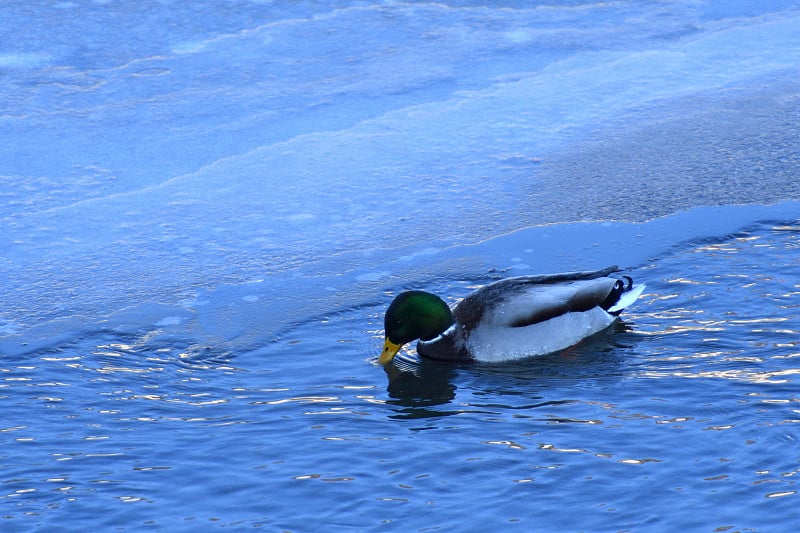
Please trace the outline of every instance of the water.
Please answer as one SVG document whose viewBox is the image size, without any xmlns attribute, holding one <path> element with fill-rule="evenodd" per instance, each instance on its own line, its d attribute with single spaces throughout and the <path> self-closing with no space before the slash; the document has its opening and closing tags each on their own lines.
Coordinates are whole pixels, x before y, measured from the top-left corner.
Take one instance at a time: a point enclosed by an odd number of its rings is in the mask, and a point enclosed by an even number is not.
<svg viewBox="0 0 800 533">
<path fill-rule="evenodd" d="M 0 70 L 0 167 L 0 530 L 203 530 L 235 527 L 274 530 L 385 530 L 666 531 L 791 530 L 798 519 L 798 316 L 800 221 L 799 3 L 795 2 L 524 3 L 428 2 L 217 2 L 194 6 L 100 0 L 93 2 L 31 2 L 0 7 Z M 418 360 L 409 349 L 387 373 L 376 364 L 385 307 L 399 290 L 424 287 L 451 301 L 502 276 L 599 268 L 616 263 L 649 289 L 615 327 L 565 352 L 512 364 L 457 366 Z"/>
<path fill-rule="evenodd" d="M 297 325 L 256 350 L 233 353 L 192 350 L 184 338 L 153 340 L 153 331 L 130 337 L 102 330 L 34 354 L 5 358 L 2 389 L 2 500 L 7 530 L 80 528 L 189 530 L 233 526 L 304 531 L 311 528 L 484 530 L 516 526 L 528 530 L 723 529 L 784 530 L 797 516 L 799 350 L 800 225 L 757 225 L 727 238 L 690 242 L 638 266 L 632 273 L 648 282 L 648 291 L 614 328 L 562 353 L 512 364 L 456 366 L 406 357 L 386 374 L 374 361 L 379 350 L 383 304 L 367 303 Z M 451 299 L 482 279 L 432 282 L 431 288 Z"/>
</svg>

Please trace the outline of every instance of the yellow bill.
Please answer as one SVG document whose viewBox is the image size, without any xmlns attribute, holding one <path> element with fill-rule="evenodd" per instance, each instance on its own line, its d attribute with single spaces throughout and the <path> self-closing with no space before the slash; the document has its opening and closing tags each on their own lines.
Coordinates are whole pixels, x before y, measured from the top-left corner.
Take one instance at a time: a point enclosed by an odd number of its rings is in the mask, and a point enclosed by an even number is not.
<svg viewBox="0 0 800 533">
<path fill-rule="evenodd" d="M 391 342 L 387 337 L 384 344 L 383 350 L 379 358 L 379 364 L 386 366 L 391 362 L 402 345 Z"/>
</svg>

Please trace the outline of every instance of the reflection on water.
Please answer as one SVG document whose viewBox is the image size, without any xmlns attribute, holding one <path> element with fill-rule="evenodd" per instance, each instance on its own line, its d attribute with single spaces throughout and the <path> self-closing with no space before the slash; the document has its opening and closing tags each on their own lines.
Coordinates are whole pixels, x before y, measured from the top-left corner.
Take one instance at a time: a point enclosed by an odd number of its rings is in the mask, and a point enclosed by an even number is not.
<svg viewBox="0 0 800 533">
<path fill-rule="evenodd" d="M 400 408 L 394 417 L 403 418 L 424 418 L 432 416 L 444 416 L 452 414 L 458 414 L 458 411 L 433 409 L 437 406 L 451 403 L 456 395 L 456 387 L 452 381 L 456 374 L 454 365 L 442 363 L 437 361 L 421 360 L 412 367 L 412 363 L 401 361 L 399 365 L 390 365 L 385 368 L 388 380 L 387 392 L 390 398 L 386 403 Z"/>
<path fill-rule="evenodd" d="M 640 306 L 631 310 L 631 314 L 641 322 L 633 334 L 651 337 L 654 343 L 670 335 L 681 338 L 656 348 L 651 367 L 641 370 L 644 377 L 716 378 L 767 383 L 788 383 L 799 370 L 790 360 L 800 361 L 800 327 L 797 310 L 800 306 L 800 264 L 793 252 L 800 242 L 796 226 L 779 226 L 759 233 L 741 235 L 724 242 L 699 245 L 685 253 L 664 259 L 646 269 L 647 275 L 655 275 L 654 294 L 645 295 L 649 308 Z"/>
<path fill-rule="evenodd" d="M 561 383 L 570 381 L 583 384 L 588 380 L 613 380 L 621 374 L 618 348 L 624 345 L 618 342 L 617 334 L 631 329 L 622 321 L 617 321 L 610 328 L 582 341 L 577 345 L 556 353 L 514 362 L 498 363 L 452 363 L 422 358 L 407 349 L 399 353 L 394 364 L 384 368 L 388 379 L 387 391 L 389 398 L 386 403 L 403 408 L 394 418 L 421 418 L 456 415 L 487 408 L 524 409 L 535 407 L 529 404 L 519 407 L 513 403 L 496 405 L 473 402 L 459 402 L 457 406 L 451 405 L 457 394 L 455 382 L 467 379 L 480 381 L 484 391 L 476 392 L 476 396 L 511 397 L 521 394 L 529 395 L 532 388 L 547 387 L 550 380 Z"/>
</svg>

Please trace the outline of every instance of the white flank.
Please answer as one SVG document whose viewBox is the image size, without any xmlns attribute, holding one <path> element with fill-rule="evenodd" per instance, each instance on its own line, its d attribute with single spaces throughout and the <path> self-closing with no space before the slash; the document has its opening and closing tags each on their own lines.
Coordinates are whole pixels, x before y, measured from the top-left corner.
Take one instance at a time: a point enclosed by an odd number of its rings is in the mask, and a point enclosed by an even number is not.
<svg viewBox="0 0 800 533">
<path fill-rule="evenodd" d="M 565 314 L 543 322 L 524 327 L 508 328 L 478 327 L 471 334 L 468 341 L 468 348 L 478 361 L 487 362 L 499 362 L 552 353 L 576 344 L 584 338 L 594 334 L 608 327 L 616 318 L 597 306 L 589 311 Z"/>
</svg>

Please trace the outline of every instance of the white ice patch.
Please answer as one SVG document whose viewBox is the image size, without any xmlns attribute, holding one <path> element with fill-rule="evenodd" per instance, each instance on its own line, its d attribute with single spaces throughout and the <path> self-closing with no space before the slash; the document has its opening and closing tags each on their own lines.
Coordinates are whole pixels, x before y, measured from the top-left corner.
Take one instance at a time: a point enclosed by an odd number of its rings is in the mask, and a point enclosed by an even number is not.
<svg viewBox="0 0 800 533">
<path fill-rule="evenodd" d="M 426 248 L 419 251 L 414 252 L 410 254 L 399 257 L 399 260 L 404 261 L 411 261 L 415 259 L 420 257 L 434 255 L 441 250 L 434 248 Z"/>
<path fill-rule="evenodd" d="M 356 276 L 356 280 L 363 282 L 377 281 L 390 275 L 390 272 L 386 271 L 382 271 L 378 272 L 370 272 L 362 274 Z"/>
<path fill-rule="evenodd" d="M 156 326 L 161 327 L 175 326 L 180 324 L 183 320 L 183 318 L 178 316 L 168 316 L 156 323 Z"/>
<path fill-rule="evenodd" d="M 48 55 L 40 53 L 0 53 L 0 67 L 11 68 L 28 68 L 37 67 L 47 62 L 50 58 Z"/>
<path fill-rule="evenodd" d="M 308 222 L 315 219 L 317 215 L 310 213 L 298 213 L 285 217 L 285 220 L 292 223 L 299 224 Z"/>
<path fill-rule="evenodd" d="M 509 328 L 478 327 L 470 335 L 467 344 L 470 351 L 479 362 L 499 362 L 546 354 L 561 350 L 576 344 L 584 338 L 594 334 L 608 327 L 616 318 L 600 308 L 595 308 L 585 312 L 569 313 L 538 323 L 523 327 Z"/>
<path fill-rule="evenodd" d="M 192 42 L 188 42 L 180 43 L 176 45 L 172 48 L 172 52 L 176 54 L 190 54 L 199 52 L 205 49 L 208 43 L 204 41 L 194 41 Z"/>
<path fill-rule="evenodd" d="M 504 37 L 509 41 L 516 44 L 525 44 L 529 43 L 533 41 L 535 37 L 532 32 L 521 29 L 515 29 L 504 33 Z"/>
</svg>

